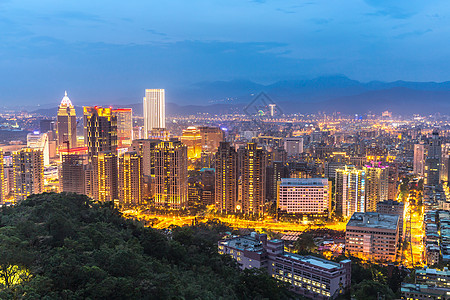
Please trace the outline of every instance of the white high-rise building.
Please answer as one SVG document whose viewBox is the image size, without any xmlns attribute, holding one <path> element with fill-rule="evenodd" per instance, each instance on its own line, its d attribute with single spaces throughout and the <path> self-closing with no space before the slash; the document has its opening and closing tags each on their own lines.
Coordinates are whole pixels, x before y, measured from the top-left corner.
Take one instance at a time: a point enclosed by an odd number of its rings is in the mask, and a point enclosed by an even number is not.
<svg viewBox="0 0 450 300">
<path fill-rule="evenodd" d="M 414 147 L 414 156 L 413 169 L 414 173 L 420 175 L 420 176 L 424 176 L 425 162 L 426 151 L 425 146 L 422 142 L 421 144 L 415 144 Z"/>
<path fill-rule="evenodd" d="M 165 129 L 165 89 L 145 89 L 145 97 L 143 98 L 144 120 L 144 136 L 147 140 L 149 131 L 156 129 Z"/>
<path fill-rule="evenodd" d="M 38 131 L 34 131 L 36 132 L 30 133 L 27 136 L 27 147 L 33 149 L 41 150 L 43 155 L 44 162 L 44 166 L 49 166 L 50 164 L 50 156 L 49 143 L 49 139 L 47 133 L 41 133 Z"/>
</svg>

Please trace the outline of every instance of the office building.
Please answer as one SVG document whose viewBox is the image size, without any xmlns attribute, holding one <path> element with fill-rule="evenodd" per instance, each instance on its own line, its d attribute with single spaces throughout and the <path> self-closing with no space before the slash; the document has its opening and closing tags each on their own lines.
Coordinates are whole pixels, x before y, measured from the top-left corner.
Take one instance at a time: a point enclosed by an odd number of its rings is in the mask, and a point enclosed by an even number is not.
<svg viewBox="0 0 450 300">
<path fill-rule="evenodd" d="M 215 204 L 217 210 L 223 213 L 231 213 L 242 208 L 237 206 L 238 168 L 237 170 L 238 158 L 237 153 L 234 148 L 230 146 L 230 143 L 226 142 L 221 142 L 215 156 L 215 167 L 216 165 L 215 174 Z"/>
<path fill-rule="evenodd" d="M 112 116 L 115 116 L 117 120 L 117 142 L 119 148 L 125 148 L 130 147 L 133 139 L 133 130 L 132 109 L 130 108 L 121 108 L 117 109 L 112 109 Z"/>
<path fill-rule="evenodd" d="M 57 115 L 56 130 L 57 144 L 58 148 L 64 148 L 64 149 L 77 147 L 76 137 L 77 133 L 76 126 L 77 128 L 76 113 L 75 109 L 65 91 L 65 95 L 62 100 L 58 109 Z"/>
<path fill-rule="evenodd" d="M 346 225 L 345 242 L 345 248 L 350 254 L 364 259 L 373 261 L 394 262 L 396 258 L 397 251 L 399 243 L 399 215 L 382 214 L 374 212 L 355 212 Z"/>
<path fill-rule="evenodd" d="M 299 155 L 297 154 L 303 153 L 303 138 L 299 137 L 291 137 L 289 138 L 285 138 L 284 143 L 284 148 L 286 151 L 288 156 Z"/>
<path fill-rule="evenodd" d="M 382 214 L 388 214 L 397 215 L 399 218 L 399 236 L 401 240 L 404 236 L 404 228 L 403 224 L 404 218 L 404 206 L 403 202 L 400 202 L 392 200 L 385 200 L 387 201 L 378 202 L 376 212 Z"/>
<path fill-rule="evenodd" d="M 244 149 L 240 149 L 240 169 L 240 173 L 242 184 L 242 192 L 241 196 L 242 202 L 242 212 L 246 214 L 261 215 L 264 213 L 264 209 L 266 197 L 266 170 L 267 158 L 266 151 L 258 146 L 254 143 L 248 143 Z"/>
<path fill-rule="evenodd" d="M 267 240 L 267 235 L 254 233 L 246 236 L 232 236 L 218 242 L 218 249 L 219 253 L 229 255 L 236 260 L 241 269 L 246 269 L 259 268 L 267 270 L 268 274 L 272 277 L 285 282 L 289 285 L 292 291 L 302 296 L 313 299 L 334 299 L 349 290 L 351 282 L 351 260 L 345 260 L 336 262 L 312 256 L 304 256 L 284 251 L 284 241 L 276 239 L 272 240 Z"/>
<path fill-rule="evenodd" d="M 155 148 L 155 205 L 157 206 L 178 209 L 186 207 L 188 203 L 188 197 L 187 152 L 187 147 L 178 140 L 160 142 Z"/>
<path fill-rule="evenodd" d="M 291 178 L 283 178 L 278 183 L 278 193 L 277 208 L 282 212 L 294 214 L 305 214 L 317 216 L 329 216 L 331 209 L 331 184 L 327 178 L 313 178 L 309 179 Z"/>
<path fill-rule="evenodd" d="M 14 185 L 14 201 L 18 202 L 26 199 L 29 195 L 42 193 L 44 190 L 44 164 L 42 151 L 37 149 L 24 148 L 24 149 L 14 152 L 13 153 L 13 163 Z"/>
<path fill-rule="evenodd" d="M 383 201 L 388 200 L 388 186 L 389 171 L 387 166 L 384 166 L 379 163 L 373 163 L 370 165 L 365 165 L 364 169 L 366 177 L 365 187 L 366 193 L 365 202 L 366 200 L 365 212 L 375 212 L 377 203 Z"/>
<path fill-rule="evenodd" d="M 143 194 L 143 158 L 138 153 L 134 152 L 128 152 L 119 157 L 119 203 L 123 206 L 137 206 L 142 204 Z"/>
<path fill-rule="evenodd" d="M 49 139 L 47 133 L 41 133 L 38 131 L 34 131 L 36 132 L 30 133 L 27 136 L 27 147 L 33 149 L 39 150 L 42 152 L 44 161 L 44 166 L 49 166 L 50 164 L 50 150 Z"/>
<path fill-rule="evenodd" d="M 94 183 L 95 185 L 94 190 L 95 200 L 102 202 L 110 202 L 118 199 L 118 165 L 117 155 L 113 152 L 105 151 L 101 151 L 98 155 L 94 156 Z"/>
<path fill-rule="evenodd" d="M 415 144 L 414 147 L 413 169 L 414 173 L 420 176 L 424 176 L 425 164 L 425 159 L 426 151 L 425 146 L 422 142 L 421 144 Z"/>
<path fill-rule="evenodd" d="M 85 144 L 88 148 L 88 154 L 89 162 L 91 162 L 93 157 L 98 155 L 101 152 L 106 151 L 114 153 L 117 153 L 117 117 L 113 115 L 111 108 L 105 108 L 94 106 L 96 107 L 83 107 L 84 111 L 84 136 Z"/>
<path fill-rule="evenodd" d="M 351 217 L 354 212 L 364 212 L 365 210 L 365 171 L 350 165 L 340 169 L 336 169 L 335 174 L 335 191 L 336 213 L 339 215 L 347 217 Z"/>
<path fill-rule="evenodd" d="M 144 125 L 144 138 L 149 138 L 149 132 L 154 129 L 166 129 L 165 120 L 165 89 L 145 89 L 145 96 L 143 99 Z"/>
<path fill-rule="evenodd" d="M 200 158 L 202 150 L 202 139 L 200 134 L 200 130 L 195 127 L 191 126 L 186 129 L 183 130 L 182 135 L 180 138 L 181 142 L 187 146 L 188 159 L 192 160 L 196 160 Z"/>
<path fill-rule="evenodd" d="M 86 156 L 79 154 L 63 154 L 61 157 L 61 163 L 59 173 L 59 177 L 60 191 L 65 192 L 81 194 L 85 194 L 85 180 L 84 163 Z"/>
</svg>

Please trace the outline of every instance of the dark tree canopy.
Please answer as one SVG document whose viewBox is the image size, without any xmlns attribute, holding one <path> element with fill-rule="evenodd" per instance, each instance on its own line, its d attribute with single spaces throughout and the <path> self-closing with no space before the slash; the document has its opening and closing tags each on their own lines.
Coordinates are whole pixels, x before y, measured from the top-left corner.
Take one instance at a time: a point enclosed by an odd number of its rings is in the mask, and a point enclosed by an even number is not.
<svg viewBox="0 0 450 300">
<path fill-rule="evenodd" d="M 123 218 L 119 212 L 107 205 L 94 204 L 88 197 L 72 194 L 51 194 L 34 195 L 14 207 L 3 207 L 0 211 L 0 299 L 270 299 L 288 299 L 292 297 L 285 284 L 278 282 L 259 270 L 241 272 L 230 257 L 218 255 L 216 246 L 221 233 L 229 229 L 218 221 L 191 227 L 174 228 L 170 233 L 144 227 L 139 223 Z"/>
</svg>

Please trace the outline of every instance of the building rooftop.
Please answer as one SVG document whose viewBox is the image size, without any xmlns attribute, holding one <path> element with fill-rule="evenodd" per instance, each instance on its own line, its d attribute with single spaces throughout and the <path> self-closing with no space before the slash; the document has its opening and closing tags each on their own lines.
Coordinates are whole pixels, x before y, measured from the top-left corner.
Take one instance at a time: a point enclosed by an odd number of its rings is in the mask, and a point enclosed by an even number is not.
<svg viewBox="0 0 450 300">
<path fill-rule="evenodd" d="M 221 244 L 237 249 L 242 250 L 246 250 L 256 252 L 262 252 L 263 248 L 261 242 L 253 237 L 249 236 L 243 236 L 239 237 L 234 237 L 230 239 L 221 242 Z"/>
<path fill-rule="evenodd" d="M 296 260 L 307 263 L 311 264 L 311 265 L 330 270 L 335 268 L 339 268 L 341 265 L 338 263 L 331 261 L 312 256 L 303 256 L 296 254 L 288 252 L 284 252 L 283 256 Z"/>
<path fill-rule="evenodd" d="M 281 186 L 323 186 L 328 184 L 328 179 L 326 178 L 282 178 L 281 181 Z"/>
<path fill-rule="evenodd" d="M 355 212 L 351 218 L 348 222 L 346 226 L 349 227 L 361 227 L 370 228 L 389 229 L 394 230 L 398 225 L 399 215 L 383 214 L 372 212 L 364 212 L 366 213 L 359 212 Z"/>
</svg>

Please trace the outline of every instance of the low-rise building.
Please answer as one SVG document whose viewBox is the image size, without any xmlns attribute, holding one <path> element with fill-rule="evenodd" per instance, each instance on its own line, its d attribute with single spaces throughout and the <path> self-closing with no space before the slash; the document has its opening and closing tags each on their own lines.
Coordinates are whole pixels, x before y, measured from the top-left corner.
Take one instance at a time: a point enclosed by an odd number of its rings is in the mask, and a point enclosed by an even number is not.
<svg viewBox="0 0 450 300">
<path fill-rule="evenodd" d="M 396 215 L 383 214 L 372 212 L 361 213 L 356 211 L 346 225 L 345 248 L 351 255 L 374 261 L 395 261 L 399 242 L 399 217 Z"/>
<path fill-rule="evenodd" d="M 450 289 L 441 287 L 431 286 L 420 284 L 402 283 L 401 287 L 401 291 L 402 299 L 409 300 L 438 300 L 436 299 L 445 300 L 450 299 Z"/>
<path fill-rule="evenodd" d="M 253 268 L 265 268 L 272 277 L 290 284 L 293 291 L 305 297 L 317 299 L 334 299 L 350 287 L 351 279 L 351 260 L 344 260 L 340 262 L 335 262 L 311 256 L 304 256 L 291 253 L 284 251 L 284 241 L 276 239 L 272 240 L 267 240 L 267 235 L 252 233 L 250 235 L 238 237 L 234 236 L 222 240 L 218 242 L 219 253 L 231 255 L 239 264 L 242 269 Z"/>
</svg>

